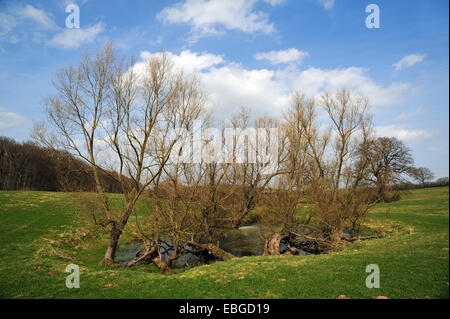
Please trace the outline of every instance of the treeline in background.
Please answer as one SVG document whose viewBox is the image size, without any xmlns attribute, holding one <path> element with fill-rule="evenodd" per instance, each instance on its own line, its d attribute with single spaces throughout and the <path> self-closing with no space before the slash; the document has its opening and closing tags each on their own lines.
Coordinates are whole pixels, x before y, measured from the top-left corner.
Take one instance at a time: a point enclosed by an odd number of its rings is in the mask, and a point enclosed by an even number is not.
<svg viewBox="0 0 450 319">
<path fill-rule="evenodd" d="M 27 142 L 19 143 L 10 138 L 0 136 L 0 190 L 26 190 L 57 191 L 72 192 L 76 191 L 91 192 L 95 191 L 96 186 L 93 178 L 89 170 L 89 165 L 65 151 L 56 151 L 41 147 L 32 142 Z M 106 171 L 100 174 L 101 182 L 105 188 L 105 192 L 116 193 L 120 193 L 121 189 L 120 184 L 115 181 Z"/>
<path fill-rule="evenodd" d="M 0 136 L 0 190 L 28 190 L 51 191 L 74 192 L 92 192 L 96 191 L 96 186 L 88 164 L 65 151 L 58 151 L 42 147 L 31 141 L 20 143 L 8 137 Z M 403 181 L 392 186 L 392 190 L 404 190 L 427 187 L 445 186 L 449 186 L 449 178 L 445 177 L 439 178 L 434 181 L 426 181 L 426 179 L 417 177 L 414 182 Z M 107 193 L 122 193 L 122 188 L 115 178 L 110 175 L 113 172 L 104 172 L 100 174 L 101 182 Z M 421 174 L 416 174 L 416 176 L 421 176 Z"/>
</svg>

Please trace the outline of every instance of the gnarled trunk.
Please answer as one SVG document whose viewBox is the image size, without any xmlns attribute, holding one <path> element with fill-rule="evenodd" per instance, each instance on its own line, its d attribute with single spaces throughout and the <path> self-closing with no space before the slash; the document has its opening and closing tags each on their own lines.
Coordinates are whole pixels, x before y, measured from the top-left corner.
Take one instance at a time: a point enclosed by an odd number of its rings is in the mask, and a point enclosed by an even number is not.
<svg viewBox="0 0 450 319">
<path fill-rule="evenodd" d="M 162 258 L 160 254 L 159 256 L 155 257 L 152 261 L 160 270 L 161 272 L 166 273 L 168 271 L 168 267 L 162 262 Z"/>
<path fill-rule="evenodd" d="M 154 264 L 159 268 L 162 273 L 167 274 L 169 273 L 172 267 L 172 262 L 178 258 L 179 256 L 179 254 L 178 253 L 174 253 L 167 255 L 165 264 L 164 262 L 163 264 L 162 258 L 162 254 L 160 252 L 159 255 L 156 257 L 152 259 L 153 264 Z"/>
<path fill-rule="evenodd" d="M 265 242 L 264 255 L 280 255 L 280 243 L 282 239 L 286 237 L 286 235 L 281 233 L 276 233 L 267 237 Z"/>
</svg>

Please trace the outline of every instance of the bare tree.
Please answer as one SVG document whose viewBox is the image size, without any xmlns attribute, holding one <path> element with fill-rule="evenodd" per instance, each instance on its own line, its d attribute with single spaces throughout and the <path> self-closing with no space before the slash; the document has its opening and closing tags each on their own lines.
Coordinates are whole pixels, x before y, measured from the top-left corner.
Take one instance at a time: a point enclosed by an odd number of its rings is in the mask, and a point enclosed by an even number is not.
<svg viewBox="0 0 450 319">
<path fill-rule="evenodd" d="M 330 147 L 326 151 L 329 156 L 329 160 L 321 165 L 326 168 L 327 173 L 314 181 L 312 197 L 316 199 L 316 212 L 319 217 L 319 224 L 324 234 L 333 241 L 341 238 L 343 223 L 348 216 L 349 210 L 346 204 L 355 201 L 349 199 L 359 193 L 353 191 L 359 187 L 360 176 L 366 164 L 358 161 L 358 144 L 367 142 L 371 133 L 371 117 L 368 113 L 369 104 L 367 98 L 359 95 L 352 95 L 348 89 L 342 89 L 333 93 L 326 92 L 321 97 L 320 103 L 327 114 L 331 125 Z"/>
<path fill-rule="evenodd" d="M 234 228 L 238 228 L 253 211 L 257 212 L 261 230 L 266 241 L 265 253 L 280 254 L 280 241 L 285 240 L 289 251 L 297 251 L 296 243 L 310 235 L 303 232 L 306 228 L 315 230 L 313 239 L 319 246 L 342 239 L 344 223 L 351 224 L 354 236 L 359 237 L 361 225 L 370 208 L 389 185 L 409 170 L 412 162 L 409 150 L 395 138 L 373 138 L 368 100 L 345 89 L 323 93 L 318 102 L 298 92 L 293 95 L 291 107 L 281 121 L 266 117 L 258 118 L 250 128 L 250 110 L 243 109 L 231 118 L 231 127 L 237 132 L 229 145 L 226 139 L 227 126 L 223 125 L 217 138 L 210 138 L 209 130 L 201 139 L 202 150 L 201 163 L 173 161 L 173 155 L 180 155 L 190 147 L 179 131 L 188 132 L 194 128 L 194 121 L 205 116 L 205 97 L 195 76 L 186 75 L 174 65 L 166 53 L 155 54 L 147 62 L 138 64 L 132 59 L 118 58 L 110 42 L 94 54 L 86 54 L 77 65 L 67 67 L 58 73 L 54 82 L 57 93 L 46 100 L 47 123 L 35 127 L 35 138 L 48 147 L 65 150 L 85 162 L 94 180 L 97 201 L 92 210 L 93 222 L 109 231 L 108 247 L 102 265 L 113 265 L 119 239 L 142 194 L 147 191 L 152 197 L 147 215 L 136 217 L 138 229 L 146 248 L 133 260 L 124 265 L 131 266 L 144 259 L 149 259 L 164 271 L 170 270 L 173 261 L 186 252 L 211 255 L 223 261 L 235 257 L 220 248 L 219 238 Z M 110 179 L 120 186 L 125 201 L 118 208 L 110 204 L 107 194 Z M 307 201 L 312 209 L 308 217 L 298 218 L 297 212 L 300 201 Z M 226 149 L 228 160 L 209 159 L 208 153 L 221 153 Z M 280 133 L 274 136 L 271 131 L 278 128 Z M 318 116 L 322 110 L 327 119 Z M 0 149 L 1 162 L 5 152 Z"/>
<path fill-rule="evenodd" d="M 410 173 L 413 162 L 410 149 L 404 145 L 404 143 L 394 137 L 379 137 L 381 138 L 374 139 L 359 149 L 361 161 L 367 163 L 367 172 L 364 173 L 364 179 L 376 187 L 378 192 L 378 198 L 383 201 L 389 191 L 390 186 L 401 181 Z"/>
<path fill-rule="evenodd" d="M 171 134 L 171 129 L 191 126 L 193 120 L 199 117 L 203 111 L 204 97 L 195 78 L 186 75 L 175 67 L 166 53 L 162 52 L 146 61 L 142 68 L 138 68 L 133 58 L 127 61 L 123 58 L 117 58 L 112 44 L 108 43 L 94 54 L 86 54 L 76 66 L 69 66 L 58 72 L 54 84 L 57 94 L 48 98 L 46 104 L 46 112 L 48 116 L 47 126 L 40 126 L 35 129 L 35 137 L 47 146 L 62 148 L 76 155 L 88 163 L 95 181 L 96 189 L 102 210 L 93 215 L 96 224 L 108 229 L 110 236 L 109 244 L 102 263 L 106 265 L 114 264 L 114 259 L 120 236 L 139 198 L 145 189 L 157 182 L 170 156 L 172 148 L 179 137 Z M 111 206 L 99 176 L 101 172 L 111 172 L 111 176 L 120 183 L 125 201 L 118 211 Z"/>
<path fill-rule="evenodd" d="M 419 182 L 422 187 L 426 187 L 426 182 L 431 180 L 435 177 L 434 176 L 433 172 L 429 169 L 425 167 L 421 167 L 417 168 L 410 168 L 409 173 L 409 175 L 413 178 L 418 182 Z"/>
<path fill-rule="evenodd" d="M 361 128 L 365 126 L 370 119 L 367 117 L 368 103 L 368 99 L 361 96 L 352 97 L 350 91 L 346 89 L 342 89 L 333 94 L 326 91 L 321 97 L 321 103 L 326 111 L 332 124 L 332 130 L 335 134 L 333 149 L 335 158 L 331 168 L 332 176 L 335 184 L 334 188 L 338 189 L 341 185 L 342 179 L 342 172 L 345 167 L 346 163 L 352 160 L 356 152 L 357 146 L 355 142 L 355 136 Z"/>
<path fill-rule="evenodd" d="M 307 152 L 311 150 L 308 143 L 316 138 L 312 128 L 313 122 L 308 120 L 313 116 L 312 109 L 313 101 L 306 98 L 303 94 L 295 93 L 292 98 L 290 107 L 284 115 L 280 133 L 281 159 L 278 170 L 279 175 L 275 177 L 269 189 L 263 192 L 257 205 L 258 221 L 259 227 L 265 239 L 265 254 L 276 255 L 280 253 L 280 242 L 298 231 L 299 220 L 296 215 L 298 204 L 304 196 L 308 180 L 311 176 L 311 169 L 314 164 L 314 159 L 318 159 L 320 155 L 315 157 L 316 153 L 309 156 Z M 314 141 L 313 145 L 318 145 Z"/>
<path fill-rule="evenodd" d="M 441 177 L 436 180 L 434 184 L 437 186 L 448 186 L 449 184 L 449 178 L 447 177 Z"/>
<path fill-rule="evenodd" d="M 334 93 L 327 92 L 322 95 L 320 102 L 328 117 L 330 128 L 324 128 L 324 124 L 318 121 L 316 100 L 307 98 L 302 93 L 293 94 L 291 109 L 285 114 L 283 130 L 286 137 L 286 158 L 283 164 L 274 190 L 266 194 L 257 206 L 262 226 L 266 233 L 266 254 L 280 254 L 279 247 L 281 240 L 285 243 L 289 251 L 295 252 L 301 238 L 308 238 L 328 250 L 329 246 L 322 238 L 332 241 L 340 240 L 343 236 L 343 226 L 345 221 L 350 221 L 355 233 L 359 233 L 360 225 L 373 202 L 372 189 L 366 187 L 362 182 L 366 170 L 367 162 L 359 161 L 358 152 L 359 145 L 366 145 L 371 139 L 371 118 L 368 112 L 368 101 L 364 97 L 351 95 L 348 90 L 343 89 Z M 302 201 L 310 203 L 311 211 L 310 216 L 302 220 L 296 216 L 298 205 Z M 312 219 L 316 226 L 309 225 Z"/>
<path fill-rule="evenodd" d="M 284 143 L 287 141 L 282 134 L 272 134 L 273 130 L 277 130 L 280 125 L 279 121 L 268 117 L 263 117 L 259 118 L 254 121 L 254 128 L 250 127 L 249 119 L 250 111 L 244 108 L 241 111 L 233 116 L 231 121 L 233 128 L 239 132 L 236 136 L 233 150 L 234 158 L 233 164 L 228 170 L 226 183 L 238 186 L 238 191 L 235 197 L 237 206 L 235 209 L 233 227 L 239 227 L 243 221 L 255 206 L 259 197 L 276 177 L 282 173 L 281 169 L 281 165 L 285 160 L 286 156 Z M 253 129 L 254 134 L 247 135 L 245 134 Z"/>
<path fill-rule="evenodd" d="M 152 193 L 153 199 L 152 229 L 157 243 L 166 253 L 164 264 L 160 248 L 158 257 L 152 260 L 161 270 L 166 271 L 170 270 L 173 261 L 183 254 L 191 253 L 203 259 L 209 256 L 221 260 L 226 260 L 235 257 L 220 248 L 216 242 L 222 233 L 230 229 L 232 224 L 229 220 L 230 210 L 230 198 L 236 188 L 232 186 L 222 184 L 218 178 L 223 174 L 220 167 L 210 164 L 199 163 L 195 164 L 189 163 L 176 163 L 165 167 L 165 180 L 158 185 Z"/>
</svg>

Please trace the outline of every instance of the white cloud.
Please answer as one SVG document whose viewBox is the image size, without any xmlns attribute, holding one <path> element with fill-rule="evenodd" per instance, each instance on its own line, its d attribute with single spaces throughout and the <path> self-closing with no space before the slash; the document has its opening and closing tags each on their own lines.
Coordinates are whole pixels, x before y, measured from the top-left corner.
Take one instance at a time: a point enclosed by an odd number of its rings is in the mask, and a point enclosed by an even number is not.
<svg viewBox="0 0 450 319">
<path fill-rule="evenodd" d="M 335 3 L 335 0 L 317 0 L 318 4 L 322 6 L 325 10 L 329 10 L 333 8 Z"/>
<path fill-rule="evenodd" d="M 424 114 L 427 111 L 422 107 L 420 106 L 417 110 L 410 112 L 403 112 L 396 118 L 399 120 L 403 120 L 401 121 L 407 120 L 420 115 Z"/>
<path fill-rule="evenodd" d="M 51 29 L 56 29 L 57 27 L 55 23 L 44 10 L 38 9 L 34 7 L 31 5 L 26 5 L 25 7 L 20 10 L 20 14 L 25 18 L 33 21 L 38 24 L 38 25 L 44 29 L 53 30 Z"/>
<path fill-rule="evenodd" d="M 191 30 L 199 35 L 215 34 L 220 32 L 219 27 L 231 30 L 237 30 L 249 33 L 260 31 L 267 34 L 272 33 L 275 29 L 273 24 L 268 21 L 267 15 L 263 12 L 255 9 L 255 5 L 259 0 L 235 0 L 231 1 L 227 0 L 187 0 L 184 2 L 179 2 L 172 6 L 165 8 L 157 14 L 157 18 L 162 21 L 169 24 L 187 24 L 191 26 Z M 279 0 L 265 0 L 265 2 L 273 5 L 277 5 L 283 2 Z"/>
<path fill-rule="evenodd" d="M 426 130 L 414 130 L 416 129 L 411 130 L 399 125 L 389 125 L 387 126 L 379 126 L 375 127 L 375 134 L 378 136 L 383 137 L 387 136 L 391 137 L 395 137 L 403 141 L 408 142 L 413 142 L 425 139 L 430 139 L 433 135 L 432 133 Z"/>
<path fill-rule="evenodd" d="M 254 70 L 248 70 L 236 63 L 232 63 L 219 68 L 214 68 L 202 74 L 204 86 L 218 108 L 218 114 L 226 116 L 237 110 L 242 106 L 250 107 L 253 111 L 259 115 L 266 113 L 273 115 L 279 114 L 280 110 L 288 105 L 289 101 L 289 92 L 284 82 L 278 80 L 276 72 L 264 69 Z"/>
<path fill-rule="evenodd" d="M 190 72 L 201 71 L 210 67 L 221 63 L 224 61 L 222 55 L 216 55 L 208 53 L 196 53 L 189 50 L 184 50 L 179 55 L 175 55 L 169 52 L 168 53 L 169 57 L 174 61 L 174 63 L 183 68 L 186 72 Z M 145 51 L 141 53 L 141 57 L 143 60 L 147 60 L 154 56 L 158 55 L 156 54 Z"/>
<path fill-rule="evenodd" d="M 303 71 L 299 71 L 295 68 L 282 72 L 281 76 L 285 83 L 291 83 L 291 89 L 300 90 L 304 91 L 306 95 L 315 96 L 325 90 L 336 90 L 345 87 L 351 89 L 356 93 L 360 93 L 368 97 L 372 106 L 376 107 L 392 105 L 402 100 L 406 91 L 410 89 L 409 85 L 402 83 L 394 83 L 387 87 L 384 87 L 377 84 L 365 74 L 365 69 L 358 67 L 351 67 L 340 69 L 323 69 L 311 67 Z"/>
<path fill-rule="evenodd" d="M 426 55 L 424 54 L 411 54 L 409 55 L 408 55 L 399 60 L 398 62 L 393 64 L 394 67 L 397 71 L 402 69 L 410 67 L 418 63 L 424 59 Z"/>
<path fill-rule="evenodd" d="M 43 10 L 28 4 L 29 5 L 13 7 L 10 15 L 5 13 L 0 12 L 0 42 L 8 42 L 12 43 L 23 42 L 44 43 L 50 46 L 64 48 L 75 48 L 87 43 L 93 42 L 98 35 L 104 31 L 104 24 L 100 22 L 90 27 L 78 29 L 71 29 L 58 27 L 52 18 L 50 14 Z M 31 21 L 34 26 L 27 25 L 27 21 Z M 66 3 L 73 3 L 73 1 L 66 1 Z M 65 4 L 64 1 L 59 4 Z M 86 1 L 82 1 L 83 5 Z"/>
<path fill-rule="evenodd" d="M 24 118 L 17 114 L 9 111 L 4 108 L 0 107 L 0 131 L 3 131 L 21 124 L 25 121 L 25 118 Z"/>
<path fill-rule="evenodd" d="M 104 26 L 102 22 L 100 22 L 88 28 L 70 29 L 67 28 L 58 33 L 49 41 L 46 43 L 51 46 L 64 48 L 65 49 L 76 48 L 84 44 L 88 43 L 92 43 L 98 35 L 104 31 Z"/>
<path fill-rule="evenodd" d="M 272 65 L 278 64 L 294 62 L 301 63 L 304 57 L 310 55 L 304 51 L 300 51 L 295 48 L 289 48 L 291 49 L 284 50 L 265 52 L 259 52 L 255 54 L 254 59 L 261 60 L 265 59 L 269 61 Z"/>
<path fill-rule="evenodd" d="M 352 67 L 341 69 L 323 69 L 311 67 L 305 70 L 300 70 L 296 65 L 291 64 L 286 67 L 273 70 L 263 69 L 248 69 L 238 63 L 224 61 L 222 56 L 206 53 L 195 53 L 188 50 L 182 52 L 178 55 L 169 53 L 176 63 L 189 71 L 197 70 L 205 88 L 217 108 L 217 116 L 226 117 L 243 106 L 250 107 L 258 115 L 266 114 L 276 116 L 289 105 L 289 101 L 292 91 L 299 90 L 312 97 L 316 97 L 325 90 L 336 90 L 342 87 L 350 88 L 356 93 L 361 93 L 368 97 L 372 106 L 377 107 L 397 104 L 404 99 L 410 87 L 403 83 L 394 83 L 388 86 L 382 86 L 374 82 L 366 73 L 364 69 L 356 67 Z M 143 52 L 140 57 L 145 60 L 153 55 L 148 52 Z"/>
</svg>

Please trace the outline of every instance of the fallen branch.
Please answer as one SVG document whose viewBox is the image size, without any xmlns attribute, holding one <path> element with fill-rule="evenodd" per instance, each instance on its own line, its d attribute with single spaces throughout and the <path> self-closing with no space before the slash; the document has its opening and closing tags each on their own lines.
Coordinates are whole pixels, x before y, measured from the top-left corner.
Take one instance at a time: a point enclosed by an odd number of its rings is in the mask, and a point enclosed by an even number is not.
<svg viewBox="0 0 450 319">
<path fill-rule="evenodd" d="M 190 240 L 183 240 L 184 243 L 206 250 L 211 254 L 220 260 L 224 261 L 236 258 L 234 255 L 225 251 L 219 247 L 211 243 L 203 244 Z"/>
<path fill-rule="evenodd" d="M 129 262 L 127 263 L 121 264 L 117 264 L 124 267 L 129 267 L 133 266 L 139 262 L 146 259 L 154 253 L 156 252 L 156 247 L 152 246 L 153 247 L 147 246 L 143 251 L 139 252 L 138 256 Z"/>
</svg>

